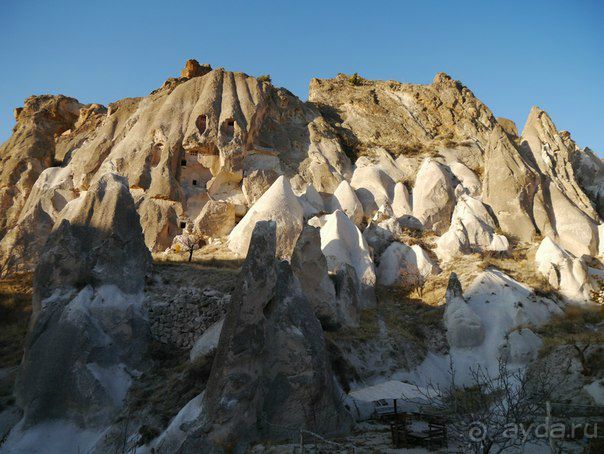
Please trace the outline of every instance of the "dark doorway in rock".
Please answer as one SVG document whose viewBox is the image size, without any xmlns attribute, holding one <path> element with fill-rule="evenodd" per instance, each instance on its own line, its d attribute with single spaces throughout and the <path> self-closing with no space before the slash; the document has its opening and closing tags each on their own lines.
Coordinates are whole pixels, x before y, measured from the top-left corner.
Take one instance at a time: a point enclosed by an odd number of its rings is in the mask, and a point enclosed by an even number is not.
<svg viewBox="0 0 604 454">
<path fill-rule="evenodd" d="M 197 184 L 197 180 L 193 179 L 195 180 L 192 180 L 192 183 L 195 187 Z"/>
<path fill-rule="evenodd" d="M 180 228 L 183 228 L 183 230 L 186 226 L 186 222 L 182 221 L 180 223 Z"/>
<path fill-rule="evenodd" d="M 207 116 L 205 115 L 201 115 L 197 118 L 196 122 L 196 126 L 200 134 L 203 134 L 207 127 Z"/>
<path fill-rule="evenodd" d="M 187 161 L 186 159 L 182 159 L 181 162 L 181 166 L 185 166 L 187 165 Z"/>
<path fill-rule="evenodd" d="M 222 131 L 224 135 L 227 139 L 231 139 L 234 135 L 235 127 L 235 120 L 231 118 L 225 120 L 222 127 Z"/>
</svg>

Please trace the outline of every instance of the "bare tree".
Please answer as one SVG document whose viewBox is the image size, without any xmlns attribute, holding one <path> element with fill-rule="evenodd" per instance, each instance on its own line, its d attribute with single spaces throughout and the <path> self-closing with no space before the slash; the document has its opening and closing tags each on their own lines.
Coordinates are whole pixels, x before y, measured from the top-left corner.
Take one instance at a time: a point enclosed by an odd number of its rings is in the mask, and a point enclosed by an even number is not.
<svg viewBox="0 0 604 454">
<path fill-rule="evenodd" d="M 174 243 L 180 246 L 189 253 L 188 260 L 190 263 L 192 259 L 193 252 L 201 247 L 202 242 L 202 238 L 198 235 L 192 232 L 182 232 L 184 233 L 174 238 Z"/>
<path fill-rule="evenodd" d="M 560 384 L 552 382 L 550 373 L 543 368 L 525 369 L 509 369 L 505 360 L 500 359 L 496 376 L 492 376 L 488 371 L 480 366 L 470 369 L 470 379 L 467 385 L 456 384 L 455 372 L 451 362 L 449 372 L 450 380 L 446 387 L 430 385 L 426 389 L 418 388 L 418 392 L 422 396 L 419 403 L 443 415 L 447 421 L 447 429 L 450 436 L 465 449 L 478 453 L 500 452 L 513 447 L 519 447 L 528 442 L 547 442 L 547 438 L 539 439 L 533 430 L 526 430 L 537 419 L 545 415 L 545 403 L 550 400 L 555 387 Z M 513 432 L 520 429 L 520 433 Z"/>
</svg>

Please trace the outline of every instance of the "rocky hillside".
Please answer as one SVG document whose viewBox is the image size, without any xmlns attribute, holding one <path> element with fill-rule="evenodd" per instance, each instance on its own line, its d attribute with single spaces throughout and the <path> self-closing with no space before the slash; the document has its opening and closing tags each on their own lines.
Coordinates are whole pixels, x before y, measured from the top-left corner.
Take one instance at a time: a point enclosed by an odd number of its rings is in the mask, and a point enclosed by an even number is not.
<svg viewBox="0 0 604 454">
<path fill-rule="evenodd" d="M 243 452 L 254 444 L 298 437 L 303 430 L 331 437 L 345 435 L 366 412 L 354 391 L 394 379 L 420 386 L 445 380 L 447 364 L 465 372 L 477 365 L 494 374 L 503 360 L 513 369 L 528 370 L 561 354 L 578 368 L 602 354 L 604 331 L 601 313 L 604 239 L 604 164 L 591 150 L 578 148 L 567 131 L 559 131 L 545 111 L 533 106 L 521 133 L 512 121 L 496 117 L 465 85 L 440 72 L 429 85 L 367 80 L 357 75 L 312 80 L 307 103 L 263 77 L 258 78 L 189 60 L 182 72 L 145 97 L 123 99 L 105 107 L 58 95 L 31 96 L 15 113 L 14 135 L 0 147 L 0 273 L 4 279 L 33 275 L 32 317 L 20 369 L 11 370 L 15 398 L 0 410 L 1 435 L 7 452 L 28 452 L 44 439 L 63 451 L 103 452 L 136 448 L 143 452 Z M 572 399 L 583 404 L 604 405 L 604 367 L 600 362 L 573 377 Z M 575 316 L 572 330 L 563 321 L 571 311 Z M 591 333 L 577 338 L 576 330 Z"/>
</svg>

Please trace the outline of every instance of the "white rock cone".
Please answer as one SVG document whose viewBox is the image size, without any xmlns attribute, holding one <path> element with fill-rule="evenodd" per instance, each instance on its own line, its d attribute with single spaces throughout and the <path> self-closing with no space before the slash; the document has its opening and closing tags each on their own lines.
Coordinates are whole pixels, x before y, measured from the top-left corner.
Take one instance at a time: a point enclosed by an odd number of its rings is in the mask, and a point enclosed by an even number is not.
<svg viewBox="0 0 604 454">
<path fill-rule="evenodd" d="M 364 210 L 363 212 L 363 207 L 355 192 L 347 181 L 343 180 L 336 189 L 331 200 L 331 211 L 341 210 L 350 218 L 355 225 L 360 225 L 363 220 Z"/>
<path fill-rule="evenodd" d="M 424 249 L 420 245 L 408 246 L 399 242 L 395 242 L 388 246 L 381 257 L 377 273 L 378 277 L 378 282 L 383 285 L 390 285 L 399 284 L 405 287 L 411 287 L 423 284 L 428 277 L 439 272 L 438 266 L 432 261 Z"/>
<path fill-rule="evenodd" d="M 292 189 L 289 182 L 284 176 L 280 176 L 252 207 L 231 232 L 228 238 L 229 248 L 242 258 L 246 255 L 254 226 L 260 220 L 274 220 L 277 225 L 277 256 L 281 258 L 290 258 L 299 235 L 303 228 L 304 216 L 304 211 Z"/>
<path fill-rule="evenodd" d="M 450 224 L 452 214 L 455 204 L 455 196 L 450 177 L 446 173 L 443 165 L 427 157 L 423 162 L 417 174 L 415 184 L 413 190 L 413 215 L 422 222 L 425 227 L 433 229 L 437 234 L 441 234 L 447 230 Z"/>
<path fill-rule="evenodd" d="M 333 214 L 326 216 L 326 221 L 321 230 L 321 249 L 327 260 L 328 268 L 331 273 L 335 270 L 342 264 L 346 263 L 352 266 L 355 270 L 361 284 L 370 287 L 374 287 L 376 282 L 375 270 L 367 244 L 360 231 L 352 222 L 344 212 L 337 210 Z"/>
<path fill-rule="evenodd" d="M 546 277 L 551 285 L 559 290 L 561 294 L 571 302 L 585 302 L 590 300 L 590 293 L 593 289 L 587 267 L 583 261 L 562 248 L 550 238 L 546 236 L 542 241 L 536 253 L 535 258 L 539 272 Z"/>
<path fill-rule="evenodd" d="M 411 197 L 407 188 L 402 182 L 397 182 L 394 188 L 394 196 L 392 204 L 392 208 L 396 217 L 399 218 L 405 215 L 413 215 Z"/>
</svg>

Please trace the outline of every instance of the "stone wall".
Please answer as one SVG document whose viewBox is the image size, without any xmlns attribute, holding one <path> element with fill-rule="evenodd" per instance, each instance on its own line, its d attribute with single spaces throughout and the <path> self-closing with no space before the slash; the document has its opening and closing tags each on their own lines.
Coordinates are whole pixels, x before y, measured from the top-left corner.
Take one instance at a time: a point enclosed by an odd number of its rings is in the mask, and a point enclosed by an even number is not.
<svg viewBox="0 0 604 454">
<path fill-rule="evenodd" d="M 226 308 L 230 301 L 230 296 L 212 288 L 199 289 L 195 287 L 183 287 L 178 290 L 173 298 L 159 302 L 155 300 L 147 301 L 152 337 L 163 344 L 173 345 L 179 348 L 190 349 L 201 334 L 214 323 L 221 319 L 226 314 Z"/>
</svg>

